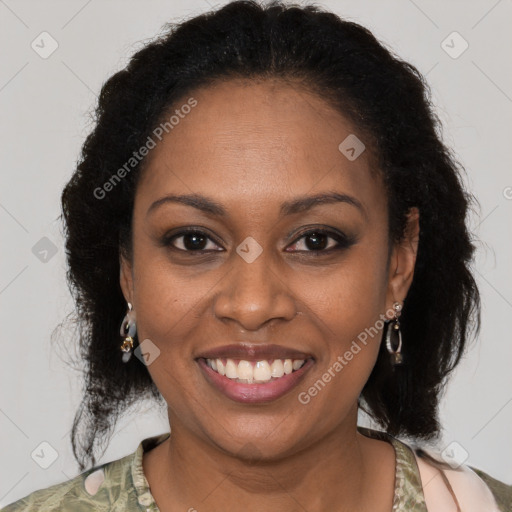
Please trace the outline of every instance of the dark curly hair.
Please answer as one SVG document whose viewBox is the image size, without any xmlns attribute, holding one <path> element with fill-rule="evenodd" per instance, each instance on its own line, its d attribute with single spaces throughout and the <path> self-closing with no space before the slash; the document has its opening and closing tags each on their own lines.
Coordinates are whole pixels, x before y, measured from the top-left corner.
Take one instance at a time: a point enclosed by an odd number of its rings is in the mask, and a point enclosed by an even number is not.
<svg viewBox="0 0 512 512">
<path fill-rule="evenodd" d="M 366 29 L 313 5 L 301 6 L 273 2 L 264 6 L 252 1 L 234 1 L 219 9 L 167 27 L 166 31 L 133 55 L 126 68 L 114 74 L 102 87 L 95 117 L 95 126 L 84 143 L 77 168 L 61 194 L 68 266 L 67 279 L 76 304 L 80 359 L 85 362 L 83 398 L 74 419 L 71 437 L 73 451 L 81 470 L 96 463 L 95 449 L 110 439 L 120 414 L 143 397 L 164 401 L 145 366 L 134 357 L 126 364 L 121 361 L 119 328 L 127 306 L 119 283 L 121 254 L 131 260 L 132 238 L 131 226 L 135 192 L 146 160 L 142 160 L 101 200 L 95 191 L 104 186 L 147 140 L 156 126 L 188 95 L 201 86 L 235 78 L 254 80 L 274 79 L 291 81 L 316 93 L 352 121 L 369 142 L 388 196 L 389 244 L 402 240 L 409 208 L 418 207 L 420 214 L 420 237 L 414 276 L 400 319 L 405 344 L 403 351 L 407 364 L 392 371 L 384 344 L 359 400 L 359 406 L 390 434 L 429 439 L 439 434 L 438 405 L 447 377 L 464 354 L 472 326 L 478 335 L 480 328 L 480 295 L 470 268 L 475 247 L 465 222 L 470 205 L 477 200 L 464 189 L 460 173 L 463 168 L 442 141 L 441 124 L 432 107 L 428 85 L 416 67 L 399 59 Z"/>
</svg>

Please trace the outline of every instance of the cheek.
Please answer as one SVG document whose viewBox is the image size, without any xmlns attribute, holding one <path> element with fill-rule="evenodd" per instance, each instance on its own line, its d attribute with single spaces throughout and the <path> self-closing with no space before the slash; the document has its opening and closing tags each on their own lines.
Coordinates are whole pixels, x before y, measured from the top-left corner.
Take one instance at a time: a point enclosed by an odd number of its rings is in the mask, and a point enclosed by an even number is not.
<svg viewBox="0 0 512 512">
<path fill-rule="evenodd" d="M 210 284 L 210 280 L 206 275 L 201 279 L 193 279 L 167 266 L 153 266 L 147 265 L 139 272 L 135 290 L 135 298 L 137 306 L 137 321 L 141 326 L 143 336 L 152 339 L 163 350 L 168 350 L 181 346 L 180 340 L 185 340 L 186 336 L 197 324 L 202 316 L 200 310 L 205 295 L 214 283 Z"/>
<path fill-rule="evenodd" d="M 335 270 L 331 271 L 328 279 L 309 279 L 305 282 L 303 299 L 309 308 L 310 320 L 316 323 L 321 332 L 323 347 L 320 353 L 318 371 L 320 379 L 327 384 L 333 394 L 342 392 L 353 399 L 358 395 L 370 374 L 377 358 L 382 338 L 387 286 L 386 280 L 385 255 L 379 254 L 361 246 L 358 251 L 354 251 L 346 261 Z"/>
<path fill-rule="evenodd" d="M 137 277 L 135 284 L 135 300 L 137 307 L 137 333 L 140 341 L 149 339 L 157 348 L 158 355 L 147 368 L 152 379 L 170 408 L 185 416 L 190 405 L 188 401 L 198 378 L 196 364 L 191 356 L 191 348 L 190 341 L 195 330 L 202 330 L 200 324 L 202 315 L 197 310 L 208 287 L 194 286 L 194 281 L 179 271 L 172 270 L 170 265 L 154 260 L 140 258 L 140 266 L 134 270 Z M 206 283 L 204 279 L 197 282 Z"/>
<path fill-rule="evenodd" d="M 338 335 L 345 340 L 356 338 L 360 332 L 375 325 L 380 316 L 386 309 L 387 284 L 386 280 L 385 255 L 378 254 L 361 245 L 356 249 L 340 264 L 326 270 L 322 276 L 309 277 L 302 280 L 303 300 L 310 308 L 313 314 L 330 328 L 332 333 Z"/>
</svg>

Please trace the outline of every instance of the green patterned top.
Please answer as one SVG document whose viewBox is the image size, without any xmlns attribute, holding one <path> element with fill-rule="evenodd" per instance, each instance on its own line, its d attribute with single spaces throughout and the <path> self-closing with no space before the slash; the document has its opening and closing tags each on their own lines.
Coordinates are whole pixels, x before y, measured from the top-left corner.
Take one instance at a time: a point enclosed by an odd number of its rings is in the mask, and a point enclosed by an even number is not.
<svg viewBox="0 0 512 512">
<path fill-rule="evenodd" d="M 23 498 L 3 508 L 1 512 L 89 512 L 93 510 L 99 512 L 141 512 L 159 511 L 144 474 L 142 465 L 143 453 L 150 450 L 168 438 L 171 433 L 165 433 L 142 440 L 134 453 L 113 461 L 90 469 L 70 480 L 47 488 L 35 491 Z M 389 441 L 393 445 L 396 455 L 395 489 L 392 512 L 427 512 L 418 465 L 411 447 L 386 433 L 358 426 L 358 431 L 368 437 Z M 512 487 L 494 479 L 480 470 L 470 468 L 482 478 L 491 490 L 501 512 L 512 512 Z"/>
</svg>

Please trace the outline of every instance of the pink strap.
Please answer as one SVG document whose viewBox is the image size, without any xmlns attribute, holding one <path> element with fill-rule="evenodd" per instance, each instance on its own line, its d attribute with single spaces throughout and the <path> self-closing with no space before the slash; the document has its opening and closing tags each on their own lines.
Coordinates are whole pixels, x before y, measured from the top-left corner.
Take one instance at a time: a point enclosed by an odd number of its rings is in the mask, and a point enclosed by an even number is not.
<svg viewBox="0 0 512 512">
<path fill-rule="evenodd" d="M 488 512 L 500 512 L 493 495 L 486 483 L 473 471 L 464 465 L 456 469 L 445 469 L 431 461 L 420 457 L 415 453 L 416 460 L 420 473 L 426 505 L 429 512 L 480 512 L 484 510 Z M 441 458 L 438 454 L 428 454 L 435 458 Z"/>
</svg>

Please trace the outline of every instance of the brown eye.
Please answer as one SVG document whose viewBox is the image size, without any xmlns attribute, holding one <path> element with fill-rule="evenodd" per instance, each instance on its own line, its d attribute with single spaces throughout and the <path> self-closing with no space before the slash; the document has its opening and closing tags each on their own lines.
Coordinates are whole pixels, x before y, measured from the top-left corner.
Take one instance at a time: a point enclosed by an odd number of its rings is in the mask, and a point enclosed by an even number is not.
<svg viewBox="0 0 512 512">
<path fill-rule="evenodd" d="M 347 248 L 354 243 L 355 240 L 341 233 L 319 229 L 310 230 L 302 234 L 291 247 L 300 252 L 323 252 L 327 253 L 336 250 Z M 299 241 L 304 240 L 304 242 Z"/>
<path fill-rule="evenodd" d="M 202 231 L 189 229 L 164 238 L 163 245 L 170 246 L 175 249 L 186 252 L 195 252 L 216 250 L 219 250 L 214 247 L 218 247 L 208 235 Z"/>
<path fill-rule="evenodd" d="M 310 250 L 320 250 L 324 249 L 328 246 L 329 242 L 328 241 L 330 237 L 323 233 L 313 232 L 304 237 L 306 247 Z"/>
</svg>

